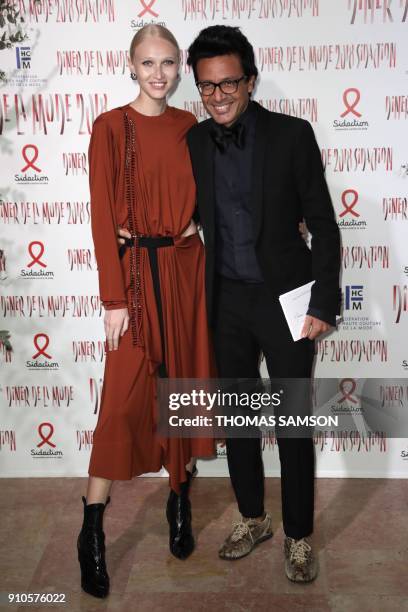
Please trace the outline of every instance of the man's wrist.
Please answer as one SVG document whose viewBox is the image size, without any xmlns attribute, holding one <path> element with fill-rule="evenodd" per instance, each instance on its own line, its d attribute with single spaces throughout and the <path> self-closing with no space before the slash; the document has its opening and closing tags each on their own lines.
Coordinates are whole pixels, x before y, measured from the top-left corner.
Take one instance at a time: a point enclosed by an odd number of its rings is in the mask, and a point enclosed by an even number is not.
<svg viewBox="0 0 408 612">
<path fill-rule="evenodd" d="M 310 306 L 306 314 L 314 317 L 320 320 L 325 322 L 331 326 L 334 327 L 336 326 L 336 315 L 335 315 L 323 310 L 314 308 Z"/>
</svg>

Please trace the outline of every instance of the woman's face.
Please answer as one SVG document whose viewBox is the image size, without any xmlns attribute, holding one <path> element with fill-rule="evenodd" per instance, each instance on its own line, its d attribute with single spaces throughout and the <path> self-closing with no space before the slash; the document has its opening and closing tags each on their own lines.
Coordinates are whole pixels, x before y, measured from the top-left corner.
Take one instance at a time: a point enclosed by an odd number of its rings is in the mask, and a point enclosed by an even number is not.
<svg viewBox="0 0 408 612">
<path fill-rule="evenodd" d="M 178 77 L 179 59 L 177 49 L 168 41 L 160 37 L 154 36 L 147 36 L 135 49 L 132 60 L 129 65 L 131 70 L 136 74 L 142 95 L 145 95 L 154 100 L 160 100 L 166 97 L 169 92 L 174 86 Z"/>
</svg>

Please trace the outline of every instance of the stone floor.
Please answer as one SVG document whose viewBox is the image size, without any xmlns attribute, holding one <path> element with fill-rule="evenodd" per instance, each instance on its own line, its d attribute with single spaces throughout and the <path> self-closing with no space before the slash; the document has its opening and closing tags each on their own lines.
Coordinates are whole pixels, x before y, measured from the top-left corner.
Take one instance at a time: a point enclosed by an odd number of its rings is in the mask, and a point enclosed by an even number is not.
<svg viewBox="0 0 408 612">
<path fill-rule="evenodd" d="M 175 611 L 270 611 L 399 612 L 408 611 L 408 480 L 352 479 L 317 479 L 316 512 L 314 542 L 319 555 L 320 573 L 315 583 L 307 585 L 292 584 L 285 578 L 282 553 L 283 539 L 280 504 L 280 480 L 275 478 L 267 479 L 267 509 L 272 512 L 275 535 L 242 560 L 231 562 L 222 561 L 217 556 L 217 549 L 237 516 L 229 481 L 224 478 L 195 478 L 191 495 L 197 549 L 187 561 L 179 561 L 169 554 L 164 509 L 167 493 L 167 480 L 162 478 L 142 478 L 114 484 L 111 503 L 106 511 L 107 559 L 111 582 L 111 595 L 105 600 L 98 600 L 81 592 L 76 554 L 76 537 L 81 523 L 82 501 L 86 480 L 78 478 L 45 479 L 0 479 L 0 592 L 39 592 L 66 593 L 67 604 L 16 607 L 5 604 L 4 595 L 0 610 L 32 609 L 49 610 L 142 612 Z"/>
</svg>

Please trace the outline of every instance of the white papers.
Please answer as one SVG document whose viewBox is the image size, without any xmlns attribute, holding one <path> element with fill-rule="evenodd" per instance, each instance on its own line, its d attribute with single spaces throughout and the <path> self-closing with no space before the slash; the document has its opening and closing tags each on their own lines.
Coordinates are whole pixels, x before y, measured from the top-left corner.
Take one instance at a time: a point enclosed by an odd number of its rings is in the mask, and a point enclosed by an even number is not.
<svg viewBox="0 0 408 612">
<path fill-rule="evenodd" d="M 308 283 L 283 294 L 279 296 L 279 300 L 289 327 L 290 331 L 294 341 L 297 341 L 301 339 L 301 333 L 307 311 L 309 306 L 311 295 L 311 288 L 315 281 L 312 281 Z"/>
</svg>

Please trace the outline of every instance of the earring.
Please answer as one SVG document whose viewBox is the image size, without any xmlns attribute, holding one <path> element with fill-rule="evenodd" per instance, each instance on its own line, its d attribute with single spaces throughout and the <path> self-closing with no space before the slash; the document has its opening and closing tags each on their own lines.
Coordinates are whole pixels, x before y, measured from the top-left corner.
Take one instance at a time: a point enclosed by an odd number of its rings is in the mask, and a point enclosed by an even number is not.
<svg viewBox="0 0 408 612">
<path fill-rule="evenodd" d="M 130 76 L 132 80 L 137 80 L 137 76 L 136 73 L 132 72 L 131 71 Z"/>
</svg>

